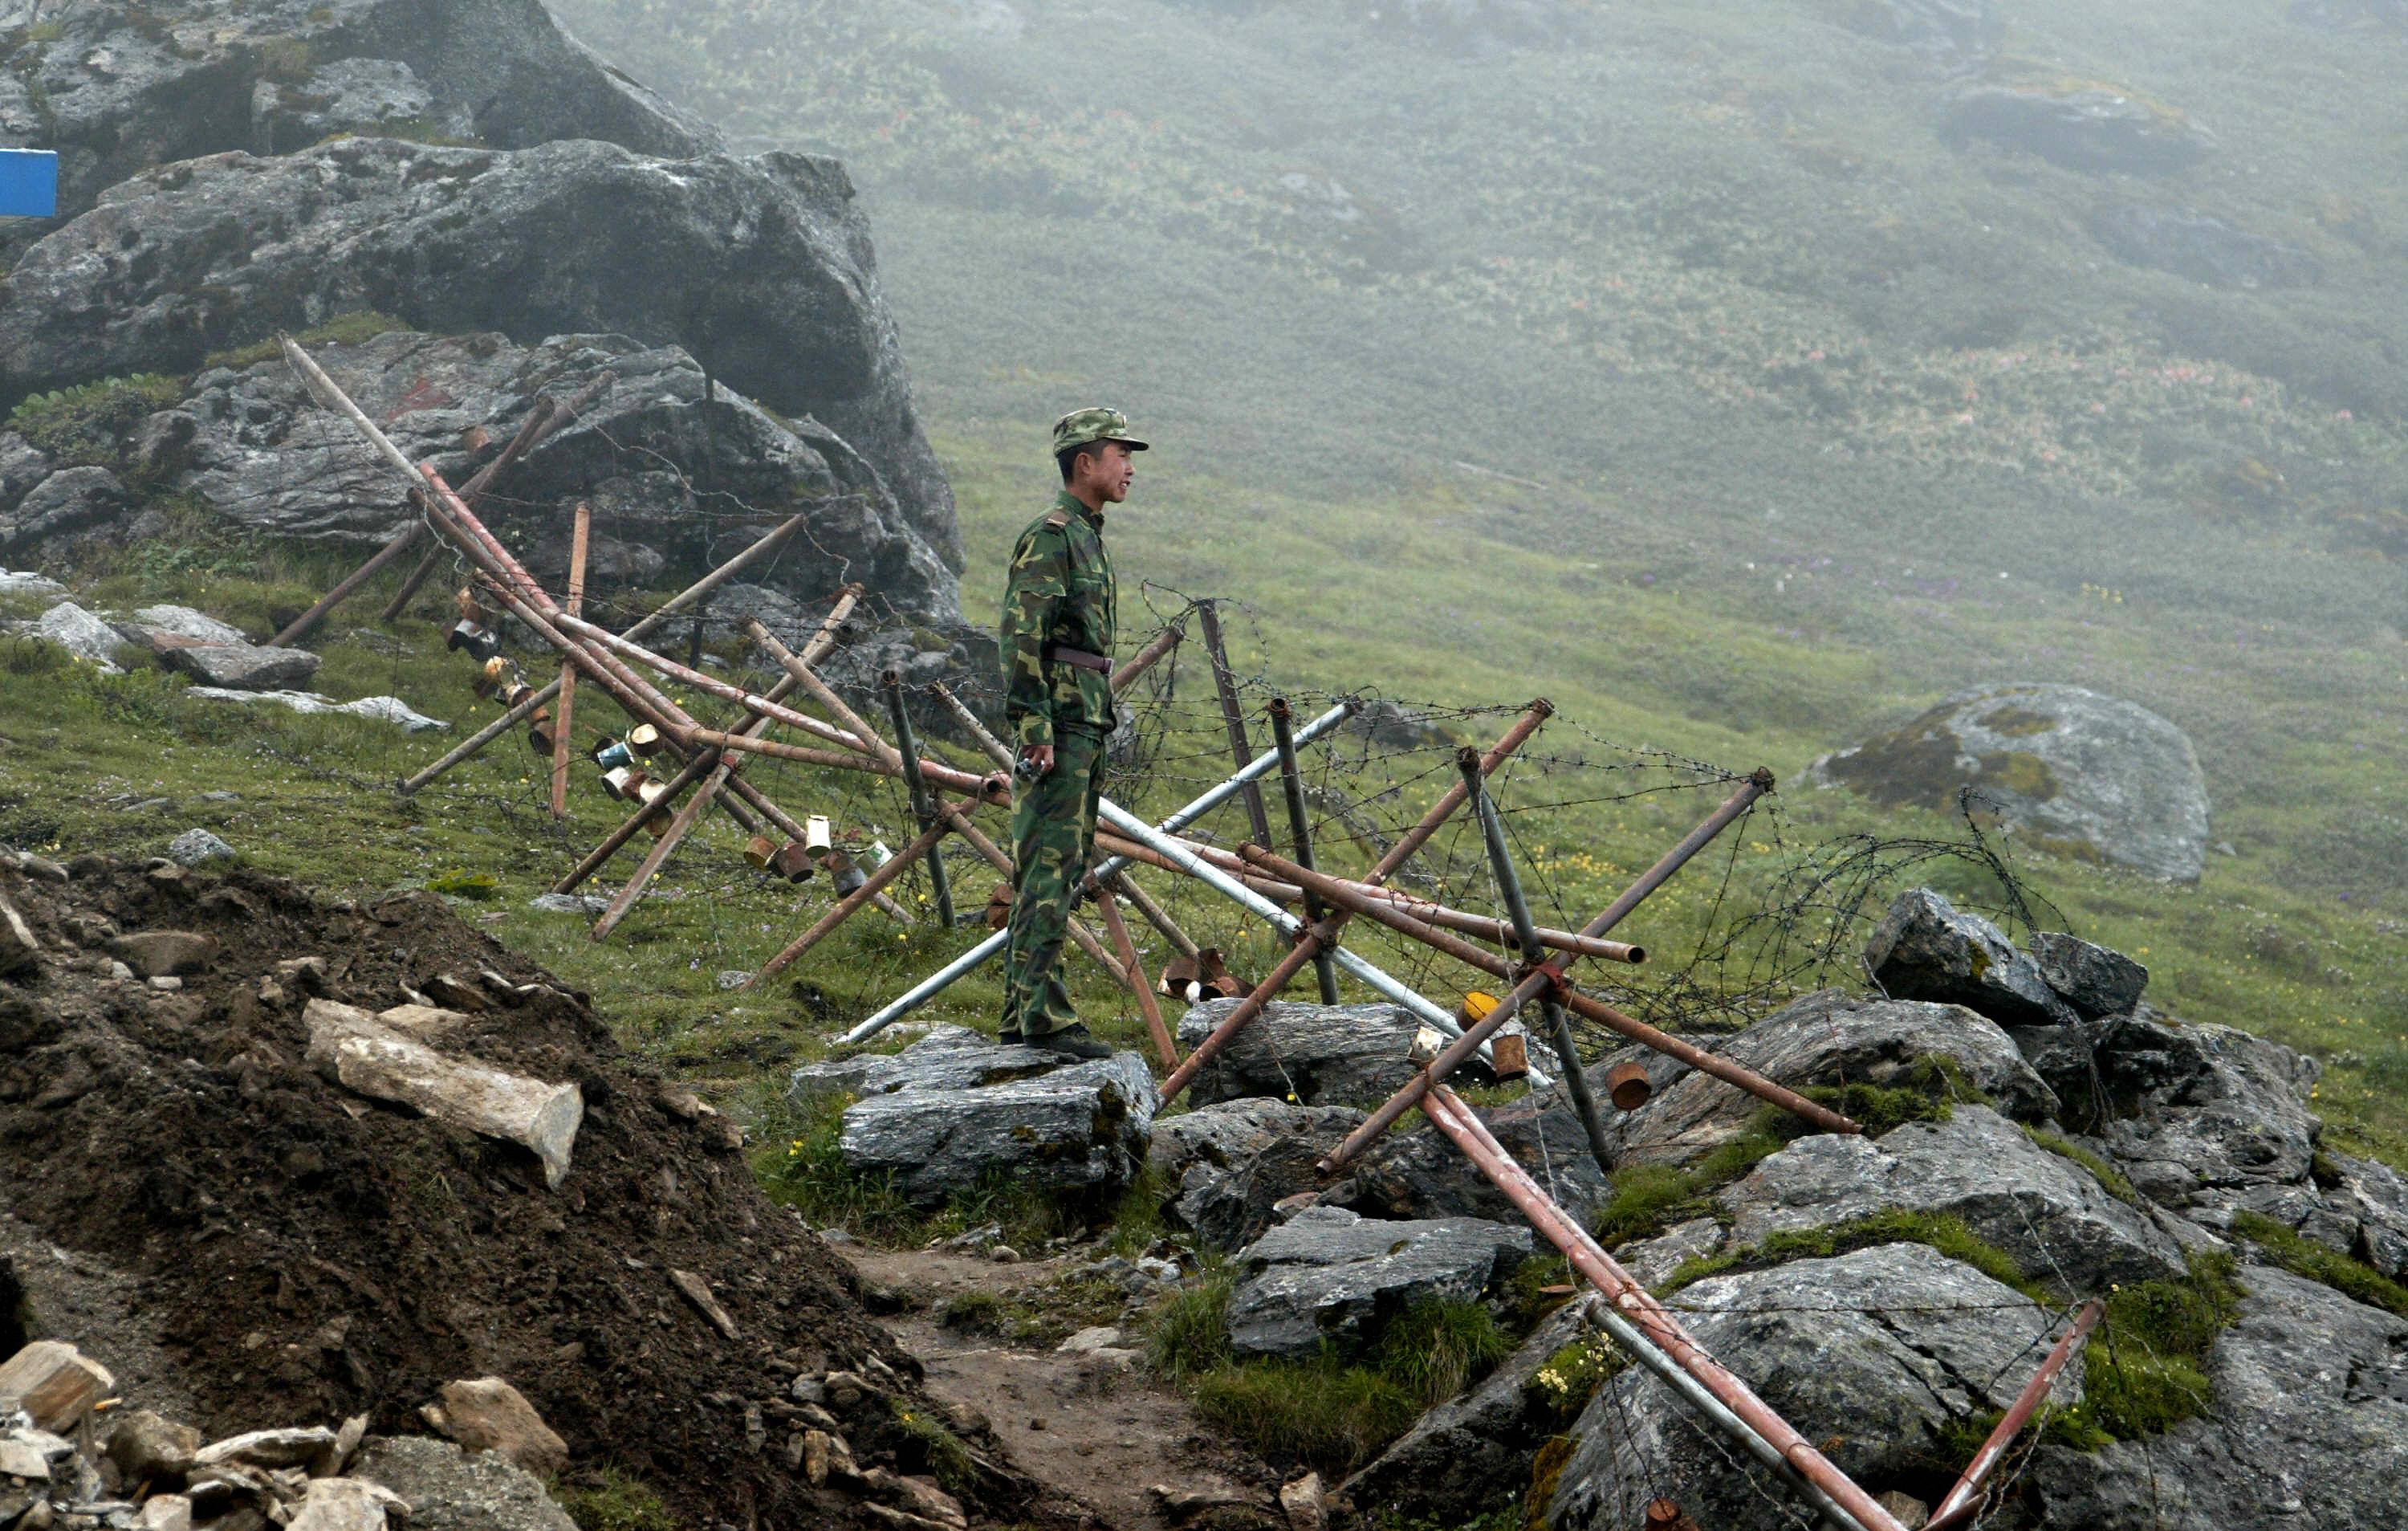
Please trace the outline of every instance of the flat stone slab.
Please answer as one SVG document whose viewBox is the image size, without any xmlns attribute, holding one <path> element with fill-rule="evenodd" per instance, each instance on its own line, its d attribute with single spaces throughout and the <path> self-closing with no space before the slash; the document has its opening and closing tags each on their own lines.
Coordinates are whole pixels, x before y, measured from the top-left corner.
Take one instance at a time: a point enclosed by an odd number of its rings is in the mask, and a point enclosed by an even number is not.
<svg viewBox="0 0 2408 1531">
<path fill-rule="evenodd" d="M 74 657 L 108 674 L 121 672 L 113 657 L 124 641 L 108 623 L 72 601 L 61 601 L 20 630 L 60 646 Z"/>
<path fill-rule="evenodd" d="M 1469 1218 L 1403 1220 L 1368 1220 L 1340 1207 L 1312 1206 L 1266 1234 L 1236 1257 L 1243 1274 L 1229 1301 L 1228 1321 L 1233 1348 L 1240 1353 L 1310 1358 L 1326 1343 L 1359 1343 L 1379 1323 L 1425 1300 L 1473 1302 L 1531 1254 L 1534 1237 L 1528 1229 Z"/>
<path fill-rule="evenodd" d="M 917 1203 L 930 1205 L 999 1177 L 1046 1188 L 1111 1190 L 1130 1183 L 1146 1156 L 1154 1105 L 1154 1081 L 1143 1058 L 1133 1051 L 1082 1062 L 1036 1047 L 996 1046 L 976 1033 L 946 1026 L 897 1055 L 865 1057 L 798 1070 L 790 1090 L 802 1101 L 824 1101 L 839 1091 L 861 1097 L 843 1113 L 838 1146 L 854 1171 L 889 1179 L 898 1191 Z"/>
<path fill-rule="evenodd" d="M 1399 1007 L 1383 1004 L 1329 1006 L 1305 1003 L 1273 1002 L 1197 1074 L 1187 1096 L 1195 1105 L 1252 1096 L 1370 1110 L 1380 1105 L 1415 1071 L 1408 1053 L 1421 1023 Z M 1179 1021 L 1177 1034 L 1182 1053 L 1197 1046 L 1242 1001 L 1213 1000 L 1192 1006 Z"/>
<path fill-rule="evenodd" d="M 1953 1215 L 2016 1261 L 2028 1276 L 2088 1294 L 2112 1284 L 2179 1276 L 2186 1269 L 2180 1249 L 2145 1213 L 2113 1197 L 2080 1163 L 2037 1146 L 2017 1127 L 1984 1106 L 1959 1105 L 1948 1122 L 1909 1122 L 1877 1140 L 1834 1134 L 1809 1136 L 1769 1157 L 1715 1198 L 1734 1218 L 1729 1242 L 1743 1247 L 1780 1230 L 1834 1225 L 1894 1209 Z"/>
<path fill-rule="evenodd" d="M 165 649 L 160 657 L 170 668 L 189 675 L 205 686 L 227 689 L 262 691 L 286 689 L 308 682 L 323 663 L 319 655 L 296 649 L 258 647 L 245 643 L 200 643 Z"/>
<path fill-rule="evenodd" d="M 283 689 L 251 691 L 207 686 L 192 686 L 184 693 L 187 698 L 222 701 L 278 704 L 305 715 L 342 715 L 390 724 L 411 733 L 449 729 L 450 723 L 419 714 L 396 698 L 389 696 L 367 697 L 342 703 L 314 693 Z"/>
</svg>

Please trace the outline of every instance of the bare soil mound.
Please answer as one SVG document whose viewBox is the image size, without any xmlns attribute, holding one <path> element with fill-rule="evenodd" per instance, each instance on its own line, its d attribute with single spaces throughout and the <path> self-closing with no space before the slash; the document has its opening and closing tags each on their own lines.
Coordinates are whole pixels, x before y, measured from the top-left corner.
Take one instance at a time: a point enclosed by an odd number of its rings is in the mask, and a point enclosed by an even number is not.
<svg viewBox="0 0 2408 1531">
<path fill-rule="evenodd" d="M 815 1489 L 796 1465 L 807 1408 L 789 1397 L 796 1376 L 837 1370 L 865 1374 L 893 1399 L 848 1411 L 842 1428 L 859 1462 L 906 1475 L 942 1472 L 976 1519 L 1046 1519 L 1025 1480 L 995 1463 L 994 1440 L 974 1431 L 957 1452 L 918 1391 L 919 1365 L 861 1312 L 853 1271 L 760 1192 L 743 1164 L 738 1134 L 619 1051 L 589 1004 L 419 893 L 361 907 L 249 871 L 214 876 L 160 862 L 122 869 L 87 857 L 64 884 L 0 870 L 0 887 L 44 948 L 38 961 L 0 981 L 0 1192 L 7 1212 L 53 1243 L 130 1273 L 179 1392 L 208 1434 L 369 1412 L 380 1433 L 422 1429 L 416 1410 L 451 1379 L 499 1375 L 520 1387 L 572 1448 L 571 1481 L 613 1466 L 649 1482 L 693 1526 L 792 1527 L 880 1524 L 831 1482 Z M 347 1091 L 305 1066 L 309 993 L 371 1009 L 480 989 L 486 1005 L 442 1037 L 445 1053 L 582 1090 L 586 1109 L 566 1178 L 551 1192 L 536 1155 Z M 112 969 L 119 936 L 169 929 L 212 938 L 215 950 L 174 989 Z M 731 1338 L 679 1288 L 673 1271 L 701 1276 L 735 1328 Z M 279 962 L 322 957 L 325 976 L 277 973 Z M 35 1324 L 67 1331 L 73 1320 L 35 1312 Z"/>
</svg>

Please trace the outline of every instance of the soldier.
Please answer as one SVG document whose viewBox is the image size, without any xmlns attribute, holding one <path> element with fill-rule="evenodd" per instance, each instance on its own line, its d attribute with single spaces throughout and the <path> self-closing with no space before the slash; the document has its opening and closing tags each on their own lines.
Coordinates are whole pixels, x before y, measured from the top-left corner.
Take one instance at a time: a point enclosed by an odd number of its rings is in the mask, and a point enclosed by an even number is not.
<svg viewBox="0 0 2408 1531">
<path fill-rule="evenodd" d="M 1007 723 L 1019 754 L 1012 829 L 1015 877 L 999 1041 L 1022 1042 L 1081 1058 L 1109 1057 L 1111 1049 L 1079 1022 L 1058 968 L 1068 923 L 1093 844 L 1108 739 L 1116 723 L 1110 681 L 1115 618 L 1115 578 L 1102 539 L 1105 506 L 1125 500 L 1133 477 L 1133 453 L 1148 449 L 1118 411 L 1091 407 L 1066 414 L 1054 427 L 1054 451 L 1065 486 L 1052 508 L 1022 532 L 1011 557 L 1000 624 Z"/>
</svg>

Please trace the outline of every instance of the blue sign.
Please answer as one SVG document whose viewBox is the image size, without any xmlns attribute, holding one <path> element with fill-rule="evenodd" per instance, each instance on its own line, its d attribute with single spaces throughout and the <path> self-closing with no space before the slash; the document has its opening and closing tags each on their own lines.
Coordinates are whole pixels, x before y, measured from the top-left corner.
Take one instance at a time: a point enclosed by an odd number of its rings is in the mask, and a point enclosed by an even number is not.
<svg viewBox="0 0 2408 1531">
<path fill-rule="evenodd" d="M 55 152 L 17 149 L 0 149 L 0 216 L 54 217 L 57 209 L 58 157 Z"/>
</svg>

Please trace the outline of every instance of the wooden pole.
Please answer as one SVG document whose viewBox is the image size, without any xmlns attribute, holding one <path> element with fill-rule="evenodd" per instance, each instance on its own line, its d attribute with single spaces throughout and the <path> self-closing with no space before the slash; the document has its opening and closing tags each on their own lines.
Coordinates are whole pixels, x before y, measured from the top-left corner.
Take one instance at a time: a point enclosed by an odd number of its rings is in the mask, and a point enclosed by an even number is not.
<svg viewBox="0 0 2408 1531">
<path fill-rule="evenodd" d="M 1284 697 L 1273 697 L 1268 709 L 1280 764 L 1283 797 L 1297 864 L 1311 869 L 1314 864 L 1309 817 L 1293 738 L 1291 715 Z M 1335 966 L 1326 950 L 1317 950 L 1312 957 L 1321 1004 L 1333 1006 L 1340 1003 Z M 1327 912 L 1309 887 L 1304 888 L 1303 909 L 1308 922 L 1318 927 Z"/>
<path fill-rule="evenodd" d="M 1240 770 L 1254 758 L 1227 657 L 1214 601 L 1207 599 L 1197 604 L 1233 760 Z M 1258 786 L 1250 782 L 1244 791 L 1244 800 L 1255 844 L 1269 847 L 1272 841 L 1265 802 Z"/>
<path fill-rule="evenodd" d="M 883 889 L 923 856 L 932 853 L 949 828 L 939 824 L 931 828 L 867 876 L 863 886 L 840 900 L 783 950 L 774 956 L 741 987 L 749 989 L 765 982 L 785 969 L 865 904 L 883 895 Z"/>
<path fill-rule="evenodd" d="M 414 518 L 380 551 L 320 599 L 311 608 L 261 646 L 284 647 L 297 643 L 313 631 L 331 611 L 416 543 L 425 531 L 423 521 Z"/>
<path fill-rule="evenodd" d="M 575 667 L 564 659 L 560 671 L 551 776 L 551 811 L 556 821 L 567 817 L 567 789 L 575 684 Z M 593 514 L 588 501 L 580 499 L 575 508 L 566 607 L 570 615 L 581 614 Z"/>
<path fill-rule="evenodd" d="M 1096 905 L 1126 973 L 1130 988 L 1156 1047 L 1162 1065 L 1167 1070 L 1176 1069 L 1180 1062 L 1175 1044 L 1166 1025 L 1129 933 L 1110 889 L 1097 889 Z"/>
<path fill-rule="evenodd" d="M 920 768 L 918 743 L 913 732 L 898 671 L 887 669 L 882 678 L 896 739 L 896 751 L 903 765 L 910 800 L 918 829 L 924 832 L 936 821 L 934 796 Z M 927 862 L 932 895 L 939 926 L 951 931 L 955 922 L 953 903 L 940 852 L 931 855 Z"/>
</svg>

